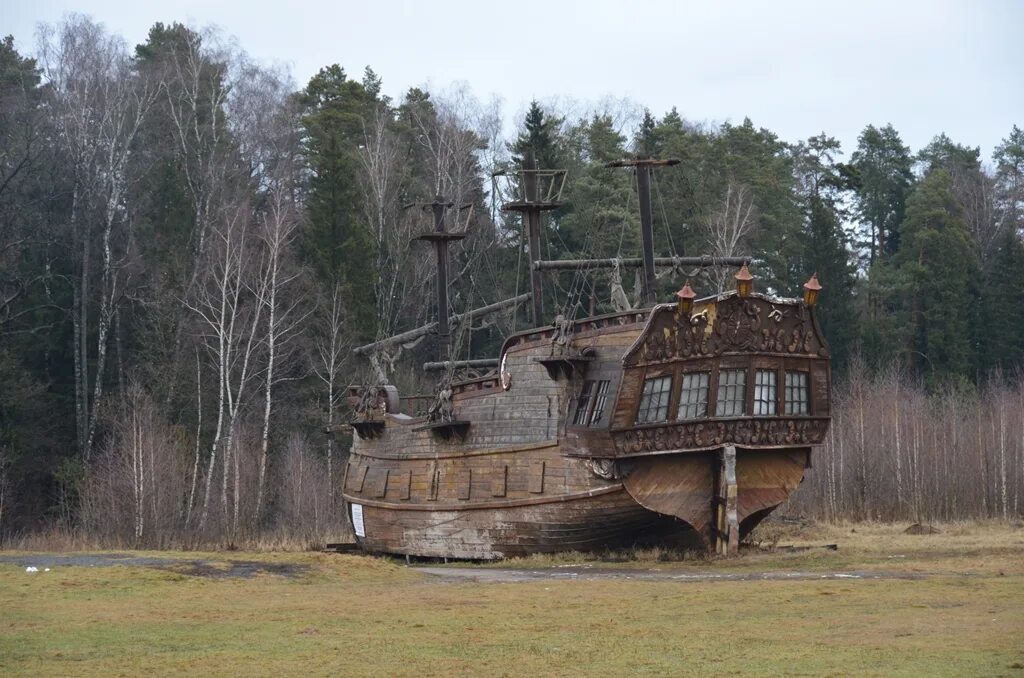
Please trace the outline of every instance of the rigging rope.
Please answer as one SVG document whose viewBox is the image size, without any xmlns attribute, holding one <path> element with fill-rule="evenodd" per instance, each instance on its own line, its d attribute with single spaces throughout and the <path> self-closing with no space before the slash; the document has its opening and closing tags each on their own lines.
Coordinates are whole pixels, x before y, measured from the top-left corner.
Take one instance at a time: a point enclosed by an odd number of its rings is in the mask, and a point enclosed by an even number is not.
<svg viewBox="0 0 1024 678">
<path fill-rule="evenodd" d="M 674 258 L 679 255 L 675 245 L 664 204 L 664 200 L 661 194 L 656 172 L 651 172 L 655 192 L 662 214 L 663 222 L 668 239 L 671 254 Z"/>
</svg>

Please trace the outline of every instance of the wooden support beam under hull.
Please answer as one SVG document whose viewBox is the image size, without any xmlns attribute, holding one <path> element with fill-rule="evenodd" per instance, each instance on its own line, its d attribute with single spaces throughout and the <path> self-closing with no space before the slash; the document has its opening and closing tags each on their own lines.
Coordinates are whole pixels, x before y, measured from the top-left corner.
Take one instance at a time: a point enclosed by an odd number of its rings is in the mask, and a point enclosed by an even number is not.
<svg viewBox="0 0 1024 678">
<path fill-rule="evenodd" d="M 718 555 L 733 556 L 738 555 L 739 535 L 739 526 L 737 508 L 736 447 L 729 445 L 720 450 L 720 461 L 716 480 L 715 513 L 715 522 L 713 534 L 714 550 Z"/>
<path fill-rule="evenodd" d="M 735 450 L 734 472 L 729 473 L 723 449 L 704 452 L 660 455 L 632 459 L 633 469 L 624 480 L 624 487 L 638 503 L 649 509 L 684 521 L 701 534 L 709 548 L 718 553 L 735 553 L 740 540 L 799 486 L 810 458 L 810 447 L 779 450 Z M 734 519 L 729 516 L 731 504 L 735 513 Z"/>
</svg>

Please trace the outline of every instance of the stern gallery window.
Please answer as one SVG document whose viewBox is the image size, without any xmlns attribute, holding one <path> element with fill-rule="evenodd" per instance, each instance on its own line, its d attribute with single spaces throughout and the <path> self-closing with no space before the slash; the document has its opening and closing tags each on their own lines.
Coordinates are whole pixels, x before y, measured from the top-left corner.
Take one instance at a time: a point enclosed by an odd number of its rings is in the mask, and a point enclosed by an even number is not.
<svg viewBox="0 0 1024 678">
<path fill-rule="evenodd" d="M 636 419 L 636 423 L 650 423 L 662 421 L 667 419 L 672 377 L 664 376 L 665 377 L 648 378 L 644 383 Z"/>
<path fill-rule="evenodd" d="M 679 410 L 677 419 L 682 420 L 702 418 L 707 416 L 710 372 L 683 373 Z"/>
<path fill-rule="evenodd" d="M 734 416 L 741 416 L 745 414 L 745 390 L 746 370 L 721 370 L 719 377 L 719 384 L 716 408 L 716 415 L 721 417 Z"/>
<path fill-rule="evenodd" d="M 797 371 L 787 371 L 785 375 L 785 413 L 795 415 L 805 415 L 809 413 L 809 380 L 807 372 Z"/>
<path fill-rule="evenodd" d="M 777 386 L 777 373 L 773 370 L 757 370 L 755 374 L 754 407 L 754 415 L 776 415 Z"/>
</svg>

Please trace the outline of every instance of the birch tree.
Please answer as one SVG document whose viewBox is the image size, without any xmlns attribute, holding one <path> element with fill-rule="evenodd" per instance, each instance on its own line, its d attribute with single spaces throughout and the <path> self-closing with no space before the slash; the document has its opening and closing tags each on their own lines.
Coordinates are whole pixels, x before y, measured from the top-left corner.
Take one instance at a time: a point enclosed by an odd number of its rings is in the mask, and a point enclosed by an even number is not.
<svg viewBox="0 0 1024 678">
<path fill-rule="evenodd" d="M 407 297 L 407 277 L 402 274 L 412 253 L 407 243 L 412 234 L 410 221 L 401 219 L 397 208 L 408 170 L 401 155 L 400 146 L 390 108 L 382 104 L 377 106 L 372 118 L 364 123 L 364 140 L 359 153 L 362 169 L 360 176 L 367 219 L 373 231 L 377 252 L 375 293 L 378 322 L 378 337 L 389 336 L 393 331 L 398 315 L 396 307 Z"/>
<path fill-rule="evenodd" d="M 157 92 L 153 84 L 135 73 L 124 42 L 83 16 L 73 15 L 56 27 L 43 27 L 40 38 L 41 65 L 52 92 L 55 125 L 73 176 L 71 226 L 78 268 L 75 279 L 73 320 L 75 352 L 76 417 L 79 449 L 88 460 L 95 439 L 98 407 L 103 397 L 111 324 L 124 289 L 130 225 L 128 198 L 131 179 L 127 171 L 134 141 Z M 93 276 L 92 248 L 99 244 L 99 300 L 95 314 L 90 312 Z M 97 325 L 93 377 L 89 375 L 89 321 L 93 314 Z"/>
<path fill-rule="evenodd" d="M 173 252 L 163 253 L 169 260 L 152 282 L 158 302 L 150 315 L 153 350 L 167 377 L 162 389 L 165 408 L 174 408 L 179 384 L 184 375 L 190 374 L 191 352 L 185 342 L 187 309 L 182 307 L 180 300 L 193 296 L 201 277 L 201 266 L 206 256 L 214 223 L 218 220 L 225 200 L 231 199 L 237 182 L 245 180 L 230 133 L 226 108 L 229 99 L 231 67 L 238 58 L 214 29 L 198 30 L 179 24 L 156 24 L 150 31 L 147 42 L 137 47 L 139 68 L 151 79 L 159 84 L 159 95 L 154 107 L 154 117 L 147 139 L 152 145 L 158 172 L 165 166 L 173 167 L 178 212 L 167 218 L 160 217 L 153 226 L 162 231 Z"/>
<path fill-rule="evenodd" d="M 241 153 L 250 168 L 250 174 L 258 192 L 260 206 L 256 213 L 257 235 L 261 244 L 261 267 L 259 284 L 250 291 L 264 310 L 265 322 L 263 360 L 263 414 L 256 502 L 254 516 L 258 521 L 264 506 L 274 387 L 281 379 L 280 361 L 289 357 L 289 348 L 305 317 L 299 297 L 285 298 L 285 292 L 299 276 L 291 258 L 301 221 L 301 206 L 296 202 L 300 181 L 298 112 L 291 102 L 292 84 L 283 74 L 246 63 L 233 91 L 230 107 L 235 135 L 239 140 Z"/>
<path fill-rule="evenodd" d="M 328 432 L 326 450 L 327 472 L 330 481 L 329 490 L 330 506 L 335 506 L 334 465 L 334 435 L 335 414 L 346 394 L 340 381 L 350 355 L 349 343 L 346 339 L 346 321 L 341 286 L 336 284 L 332 291 L 330 302 L 321 301 L 319 305 L 321 309 L 318 318 L 318 338 L 316 342 L 316 357 L 313 368 L 318 379 L 322 382 L 326 397 L 322 409 L 326 410 L 326 428 Z"/>
<path fill-rule="evenodd" d="M 753 196 L 746 186 L 729 180 L 719 207 L 704 224 L 713 257 L 735 257 L 744 249 L 747 241 L 756 228 L 756 219 Z M 713 273 L 712 277 L 719 293 L 724 291 L 730 272 L 723 268 Z"/>
<path fill-rule="evenodd" d="M 246 200 L 225 208 L 222 218 L 211 229 L 212 244 L 204 268 L 208 272 L 194 297 L 184 301 L 201 321 L 201 335 L 217 379 L 215 427 L 205 476 L 200 528 L 205 527 L 209 517 L 212 484 L 220 454 L 221 490 L 221 504 L 228 528 L 233 531 L 237 526 L 239 504 L 238 461 L 233 444 L 238 431 L 239 417 L 257 368 L 256 355 L 259 348 L 259 327 L 264 308 L 263 303 L 253 303 L 250 292 L 255 277 L 261 294 L 264 290 L 258 276 L 252 240 L 250 206 Z M 229 503 L 229 486 L 233 491 L 233 501 Z"/>
<path fill-rule="evenodd" d="M 458 292 L 467 290 L 482 302 L 481 286 L 474 277 L 485 254 L 496 247 L 498 240 L 496 230 L 482 209 L 483 196 L 480 159 L 486 147 L 484 139 L 493 135 L 497 111 L 493 108 L 483 108 L 465 87 L 457 87 L 434 99 L 429 106 L 424 102 L 410 108 L 413 124 L 421 152 L 422 189 L 433 193 L 427 197 L 442 196 L 453 205 L 454 211 L 448 215 L 448 230 L 469 229 L 468 237 L 455 248 L 449 283 L 457 295 L 450 299 L 453 306 L 459 303 Z"/>
</svg>

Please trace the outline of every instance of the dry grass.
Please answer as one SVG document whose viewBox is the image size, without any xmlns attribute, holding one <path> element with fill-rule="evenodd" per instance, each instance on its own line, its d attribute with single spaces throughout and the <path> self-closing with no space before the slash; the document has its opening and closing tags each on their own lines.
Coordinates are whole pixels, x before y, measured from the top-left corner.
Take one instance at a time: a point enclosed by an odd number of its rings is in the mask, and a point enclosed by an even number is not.
<svg viewBox="0 0 1024 678">
<path fill-rule="evenodd" d="M 538 568 L 571 564 L 606 565 L 624 568 L 746 571 L 787 569 L 808 571 L 848 569 L 888 570 L 916 564 L 917 570 L 938 573 L 959 573 L 967 566 L 978 572 L 1024 574 L 1024 525 L 991 521 L 933 524 L 938 534 L 914 535 L 904 533 L 911 523 L 849 523 L 831 524 L 767 521 L 758 527 L 741 549 L 741 557 L 734 559 L 721 559 L 702 552 L 656 548 L 627 550 L 593 554 L 572 553 L 544 554 L 489 563 L 484 567 L 507 568 Z M 825 548 L 831 545 L 838 547 L 835 551 Z"/>
<path fill-rule="evenodd" d="M 637 567 L 715 570 L 876 567 L 902 572 L 940 572 L 919 580 L 848 580 L 683 582 L 622 580 L 544 581 L 509 584 L 452 583 L 431 578 L 388 559 L 313 553 L 154 553 L 141 555 L 209 559 L 221 571 L 229 558 L 293 564 L 306 568 L 297 576 L 258 575 L 245 580 L 188 575 L 188 568 L 62 567 L 30 575 L 22 567 L 0 564 L 0 675 L 136 675 L 140 674 L 267 675 L 678 675 L 1023 675 L 1024 649 L 1024 530 L 992 525 L 943 526 L 943 534 L 911 538 L 892 525 L 859 525 L 789 529 L 777 541 L 840 542 L 840 550 L 791 554 L 748 552 L 734 561 L 691 560 L 669 564 L 659 552 L 638 553 Z"/>
<path fill-rule="evenodd" d="M 174 535 L 160 541 L 159 547 L 170 550 L 191 551 L 199 550 L 212 551 L 231 551 L 242 550 L 256 552 L 305 552 L 322 550 L 326 543 L 352 541 L 351 530 L 338 528 L 336 532 L 318 537 L 307 537 L 283 531 L 273 531 L 240 539 L 230 544 L 222 540 L 185 539 L 180 535 Z M 36 552 L 64 552 L 118 550 L 137 548 L 135 544 L 105 537 L 99 537 L 80 530 L 51 528 L 44 531 L 32 532 L 9 537 L 0 544 L 4 550 Z"/>
</svg>

